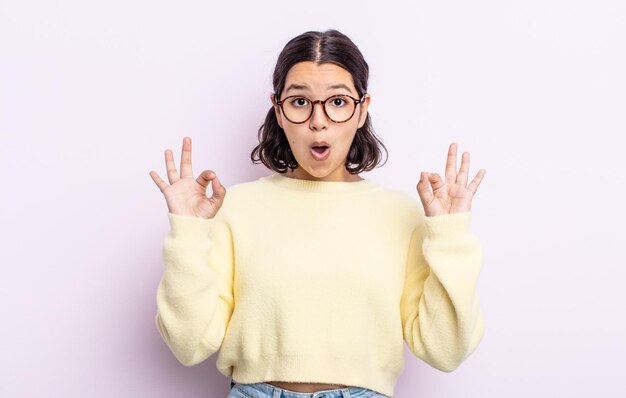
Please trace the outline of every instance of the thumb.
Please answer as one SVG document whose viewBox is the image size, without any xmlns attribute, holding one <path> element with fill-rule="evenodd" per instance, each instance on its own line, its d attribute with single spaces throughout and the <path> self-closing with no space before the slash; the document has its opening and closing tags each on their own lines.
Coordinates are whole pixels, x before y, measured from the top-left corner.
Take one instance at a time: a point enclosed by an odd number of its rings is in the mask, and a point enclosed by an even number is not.
<svg viewBox="0 0 626 398">
<path fill-rule="evenodd" d="M 433 200 L 433 194 L 430 188 L 429 183 L 429 173 L 425 172 L 421 172 L 420 179 L 416 187 L 417 190 L 424 208 Z"/>
<path fill-rule="evenodd" d="M 220 202 L 224 199 L 226 192 L 226 188 L 222 185 L 217 176 L 216 175 L 212 182 L 212 198 L 214 198 L 220 201 Z"/>
</svg>

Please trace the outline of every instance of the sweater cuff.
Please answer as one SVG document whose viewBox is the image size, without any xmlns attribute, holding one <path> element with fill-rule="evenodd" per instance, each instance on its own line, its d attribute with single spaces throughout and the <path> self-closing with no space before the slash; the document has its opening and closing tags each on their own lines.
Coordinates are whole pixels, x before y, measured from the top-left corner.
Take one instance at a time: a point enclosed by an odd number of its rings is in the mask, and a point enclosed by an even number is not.
<svg viewBox="0 0 626 398">
<path fill-rule="evenodd" d="M 170 234 L 173 238 L 196 237 L 201 236 L 203 237 L 208 236 L 211 226 L 214 222 L 214 219 L 206 219 L 193 216 L 179 215 L 168 212 L 168 216 L 170 225 Z"/>
<path fill-rule="evenodd" d="M 469 229 L 471 217 L 471 211 L 447 214 L 429 217 L 430 216 L 425 216 L 425 223 L 428 235 L 432 238 L 436 238 L 468 233 L 470 233 Z"/>
</svg>

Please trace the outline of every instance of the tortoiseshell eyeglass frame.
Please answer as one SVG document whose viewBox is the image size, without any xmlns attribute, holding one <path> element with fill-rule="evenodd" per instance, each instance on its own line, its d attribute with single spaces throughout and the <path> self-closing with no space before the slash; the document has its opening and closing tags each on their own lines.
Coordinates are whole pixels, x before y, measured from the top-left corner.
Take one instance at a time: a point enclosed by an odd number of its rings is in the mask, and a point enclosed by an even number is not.
<svg viewBox="0 0 626 398">
<path fill-rule="evenodd" d="M 286 119 L 295 124 L 301 124 L 307 122 L 311 117 L 313 113 L 316 103 L 321 103 L 325 114 L 328 119 L 336 123 L 344 123 L 350 120 L 353 116 L 359 103 L 363 103 L 366 93 L 364 93 L 359 100 L 349 95 L 345 94 L 338 94 L 331 96 L 324 100 L 312 100 L 306 96 L 302 95 L 292 95 L 284 98 L 284 99 L 276 101 L 276 105 L 280 106 L 282 114 L 284 115 Z M 309 115 L 304 121 L 300 122 L 295 122 L 289 119 L 286 115 L 283 108 L 283 103 L 288 99 L 293 97 L 300 97 L 305 98 L 312 104 L 311 111 Z M 331 118 L 328 114 L 325 107 L 325 103 L 329 100 L 336 97 L 347 97 L 351 98 L 354 102 L 354 107 L 351 115 L 346 120 L 342 121 L 336 121 Z M 274 99 L 277 97 L 274 93 Z"/>
</svg>

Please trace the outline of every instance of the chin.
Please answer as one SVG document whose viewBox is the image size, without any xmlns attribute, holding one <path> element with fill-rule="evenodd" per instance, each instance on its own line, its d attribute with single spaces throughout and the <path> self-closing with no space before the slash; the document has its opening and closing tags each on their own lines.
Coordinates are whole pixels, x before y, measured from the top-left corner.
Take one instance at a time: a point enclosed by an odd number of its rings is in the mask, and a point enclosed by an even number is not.
<svg viewBox="0 0 626 398">
<path fill-rule="evenodd" d="M 330 171 L 326 170 L 327 169 L 321 170 L 312 170 L 306 169 L 299 165 L 293 172 L 299 174 L 301 178 L 309 178 L 311 177 L 317 179 L 322 179 L 327 177 L 331 174 Z"/>
</svg>

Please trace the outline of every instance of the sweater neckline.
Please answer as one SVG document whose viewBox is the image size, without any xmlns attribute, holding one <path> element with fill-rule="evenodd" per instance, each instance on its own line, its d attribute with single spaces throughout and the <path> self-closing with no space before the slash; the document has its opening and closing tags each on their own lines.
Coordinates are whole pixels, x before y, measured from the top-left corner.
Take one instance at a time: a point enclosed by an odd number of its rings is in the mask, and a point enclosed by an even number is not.
<svg viewBox="0 0 626 398">
<path fill-rule="evenodd" d="M 322 181 L 308 180 L 289 177 L 276 172 L 268 176 L 260 178 L 261 181 L 286 189 L 295 191 L 316 192 L 359 192 L 366 191 L 381 187 L 378 183 L 365 179 L 350 182 L 338 181 Z"/>
</svg>

